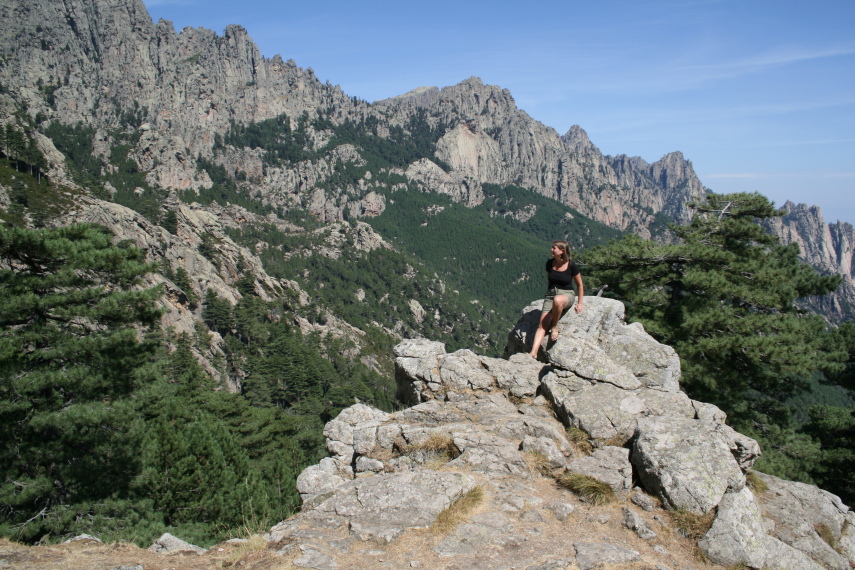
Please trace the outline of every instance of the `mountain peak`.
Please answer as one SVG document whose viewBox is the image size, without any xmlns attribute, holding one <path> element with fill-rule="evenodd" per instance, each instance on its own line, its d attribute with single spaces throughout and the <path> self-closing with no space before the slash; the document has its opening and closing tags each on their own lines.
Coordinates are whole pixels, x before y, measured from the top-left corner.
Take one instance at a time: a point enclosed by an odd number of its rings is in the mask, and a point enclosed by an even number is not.
<svg viewBox="0 0 855 570">
<path fill-rule="evenodd" d="M 591 143 L 587 133 L 580 125 L 576 124 L 576 125 L 571 126 L 565 134 L 563 138 L 568 144 L 574 145 L 579 144 L 588 145 Z"/>
</svg>

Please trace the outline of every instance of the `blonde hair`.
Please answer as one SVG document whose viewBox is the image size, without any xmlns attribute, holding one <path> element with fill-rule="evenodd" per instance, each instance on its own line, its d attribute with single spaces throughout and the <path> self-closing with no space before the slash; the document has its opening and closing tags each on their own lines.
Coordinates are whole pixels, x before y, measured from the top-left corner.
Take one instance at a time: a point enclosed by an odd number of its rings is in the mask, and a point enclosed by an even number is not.
<svg viewBox="0 0 855 570">
<path fill-rule="evenodd" d="M 557 246 L 562 250 L 561 260 L 562 264 L 571 260 L 571 251 L 568 242 L 563 240 L 557 240 L 553 242 L 553 246 Z"/>
</svg>

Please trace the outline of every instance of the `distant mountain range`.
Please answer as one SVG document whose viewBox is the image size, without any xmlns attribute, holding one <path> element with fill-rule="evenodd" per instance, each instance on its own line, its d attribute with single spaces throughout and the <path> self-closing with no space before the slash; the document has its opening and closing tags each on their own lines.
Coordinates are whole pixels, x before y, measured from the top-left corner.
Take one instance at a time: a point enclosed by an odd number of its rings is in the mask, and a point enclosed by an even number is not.
<svg viewBox="0 0 855 570">
<path fill-rule="evenodd" d="M 287 59 L 265 58 L 241 26 L 228 26 L 223 35 L 196 27 L 177 32 L 169 21 L 153 23 L 141 0 L 70 0 L 60 3 L 43 0 L 14 0 L 1 5 L 0 123 L 25 134 L 43 153 L 47 178 L 68 188 L 96 188 L 78 210 L 62 219 L 130 219 L 127 213 L 98 214 L 107 200 L 130 206 L 152 224 L 147 234 L 138 222 L 128 222 L 124 234 L 144 245 L 167 220 L 177 219 L 176 233 L 187 243 L 201 243 L 204 233 L 216 232 L 218 242 L 247 247 L 241 255 L 250 260 L 271 244 L 263 239 L 241 244 L 234 233 L 251 225 L 271 224 L 284 234 L 309 227 L 299 221 L 303 211 L 322 224 L 375 220 L 393 204 L 396 191 L 408 189 L 443 195 L 454 203 L 483 208 L 514 222 L 531 235 L 541 196 L 555 201 L 569 219 L 588 220 L 611 230 L 661 238 L 668 222 L 686 223 L 692 216 L 687 204 L 706 192 L 688 160 L 676 151 L 651 164 L 637 157 L 603 155 L 579 125 L 562 135 L 518 109 L 509 91 L 472 77 L 448 88 L 423 87 L 397 97 L 370 103 L 353 98 Z M 837 295 L 807 303 L 836 323 L 853 316 L 853 226 L 846 223 L 826 224 L 818 208 L 786 203 L 788 214 L 769 228 L 787 242 L 798 242 L 807 261 L 822 271 L 842 274 L 845 281 Z M 221 294 L 236 299 L 237 267 L 205 269 L 218 279 L 202 281 L 195 247 L 179 255 L 167 245 L 162 252 L 149 248 L 153 260 L 166 259 L 190 272 L 196 296 L 216 280 Z M 512 187 L 532 193 L 532 198 L 496 204 L 496 190 Z M 553 235 L 566 235 L 582 246 L 590 242 L 559 225 Z M 214 202 L 241 207 L 226 215 Z M 190 207 L 189 191 L 196 196 L 197 206 Z M 193 222 L 190 210 L 207 221 Z M 258 289 L 276 291 L 274 283 Z"/>
</svg>

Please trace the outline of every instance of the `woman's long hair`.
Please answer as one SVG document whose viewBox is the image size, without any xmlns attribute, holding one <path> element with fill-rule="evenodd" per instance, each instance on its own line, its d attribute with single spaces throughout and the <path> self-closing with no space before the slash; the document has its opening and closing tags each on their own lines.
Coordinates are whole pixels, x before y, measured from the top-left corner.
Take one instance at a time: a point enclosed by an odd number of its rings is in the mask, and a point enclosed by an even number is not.
<svg viewBox="0 0 855 570">
<path fill-rule="evenodd" d="M 567 241 L 557 240 L 553 242 L 553 246 L 558 246 L 562 252 L 560 260 L 562 264 L 567 262 L 571 260 L 571 251 L 569 245 Z"/>
</svg>

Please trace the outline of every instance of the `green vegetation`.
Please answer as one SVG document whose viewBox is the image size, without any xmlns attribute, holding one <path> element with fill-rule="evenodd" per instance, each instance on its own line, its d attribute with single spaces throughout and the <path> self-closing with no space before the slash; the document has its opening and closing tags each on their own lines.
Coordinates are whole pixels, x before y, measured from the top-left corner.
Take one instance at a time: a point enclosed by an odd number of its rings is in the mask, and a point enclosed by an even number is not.
<svg viewBox="0 0 855 570">
<path fill-rule="evenodd" d="M 100 174 L 102 165 L 100 159 L 93 155 L 93 140 L 96 128 L 87 126 L 80 122 L 75 125 L 66 125 L 53 120 L 44 130 L 44 134 L 52 140 L 55 146 L 66 158 L 66 165 L 77 182 L 83 184 L 92 184 Z"/>
<path fill-rule="evenodd" d="M 622 232 L 593 221 L 573 210 L 553 200 L 513 185 L 502 187 L 491 184 L 483 184 L 485 201 L 478 209 L 483 208 L 493 215 L 498 214 L 502 216 L 502 223 L 519 230 L 547 245 L 555 240 L 562 239 L 567 240 L 573 250 L 581 250 L 608 242 L 621 236 Z M 534 215 L 524 221 L 518 219 L 509 214 L 516 212 L 524 212 L 528 209 L 534 209 Z"/>
<path fill-rule="evenodd" d="M 496 344 L 482 339 L 499 339 L 499 331 L 508 326 L 493 313 L 487 313 L 463 290 L 456 292 L 451 289 L 454 282 L 445 284 L 415 256 L 381 248 L 370 252 L 360 251 L 354 247 L 354 228 L 346 225 L 341 236 L 341 255 L 335 258 L 313 252 L 328 240 L 326 233 L 285 234 L 270 224 L 239 229 L 227 233 L 240 244 L 251 246 L 261 239 L 271 245 L 259 253 L 267 273 L 275 277 L 295 280 L 306 290 L 311 290 L 319 306 L 328 308 L 331 313 L 366 332 L 368 344 L 385 356 L 390 356 L 393 340 L 383 329 L 398 330 L 406 336 L 422 335 L 447 343 L 449 351 L 472 346 L 472 339 L 479 339 L 482 345 L 496 351 Z M 418 323 L 408 303 L 414 299 L 418 300 L 424 311 L 423 321 Z M 327 318 L 326 310 L 308 316 L 323 325 Z"/>
<path fill-rule="evenodd" d="M 837 406 L 820 405 L 810 408 L 810 419 L 803 427 L 804 432 L 819 442 L 820 448 L 810 469 L 811 478 L 823 488 L 838 494 L 846 504 L 855 504 L 855 409 Z"/>
<path fill-rule="evenodd" d="M 147 356 L 153 348 L 149 342 L 139 342 L 133 325 L 152 326 L 160 316 L 152 304 L 161 293 L 157 290 L 127 290 L 150 268 L 143 264 L 140 250 L 113 248 L 108 234 L 93 227 L 75 226 L 41 231 L 0 228 L 0 254 L 7 269 L 0 270 L 0 372 L 2 379 L 0 398 L 0 461 L 6 468 L 6 478 L 0 485 L 3 507 L 0 533 L 32 539 L 51 531 L 69 503 L 94 497 L 107 500 L 128 477 L 127 467 L 134 462 L 133 449 L 125 444 L 131 425 L 127 421 L 125 401 L 141 378 Z"/>
<path fill-rule="evenodd" d="M 390 410 L 393 386 L 388 378 L 344 358 L 345 345 L 329 342 L 322 355 L 319 343 L 307 343 L 280 318 L 286 307 L 247 296 L 235 308 L 208 291 L 202 311 L 209 326 L 224 335 L 228 362 L 246 376 L 241 395 L 220 391 L 192 354 L 206 351 L 211 339 L 200 322 L 195 339 L 160 331 L 156 302 L 162 291 L 135 287 L 145 272 L 153 270 L 139 249 L 111 243 L 112 237 L 104 228 L 86 225 L 46 230 L 0 229 L 0 255 L 6 268 L 0 271 L 0 403 L 0 461 L 7 468 L 0 489 L 0 535 L 28 542 L 58 539 L 83 532 L 147 545 L 165 530 L 207 546 L 249 524 L 268 526 L 289 516 L 299 504 L 294 480 L 301 469 L 325 456 L 321 426 L 356 397 Z"/>
<path fill-rule="evenodd" d="M 764 493 L 768 490 L 768 486 L 758 474 L 754 470 L 750 470 L 746 472 L 746 483 L 752 491 L 752 492 L 756 494 L 760 494 Z"/>
<path fill-rule="evenodd" d="M 503 348 L 507 331 L 519 317 L 519 310 L 542 295 L 545 288 L 543 264 L 548 257 L 548 247 L 552 240 L 565 238 L 579 247 L 602 243 L 620 234 L 577 214 L 567 217 L 568 209 L 553 201 L 515 187 L 502 188 L 485 184 L 486 201 L 473 209 L 451 201 L 447 196 L 413 190 L 399 191 L 387 194 L 387 206 L 383 214 L 368 221 L 376 230 L 400 250 L 411 254 L 452 287 L 460 291 L 461 298 L 467 295 L 482 307 L 481 318 L 491 334 L 494 355 Z M 536 212 L 530 220 L 521 221 L 502 214 L 512 211 L 522 211 L 532 207 Z"/>
<path fill-rule="evenodd" d="M 285 113 L 268 120 L 246 124 L 232 123 L 225 137 L 215 136 L 214 152 L 228 145 L 238 148 L 260 149 L 264 151 L 262 157 L 264 166 L 284 167 L 301 161 L 316 160 L 340 145 L 350 144 L 360 149 L 360 153 L 366 162 L 364 166 L 338 165 L 338 169 L 349 170 L 353 172 L 337 172 L 327 184 L 331 187 L 353 178 L 357 180 L 369 170 L 376 174 L 382 169 L 392 167 L 404 167 L 421 158 L 430 158 L 436 162 L 433 156 L 436 143 L 448 129 L 448 125 L 440 123 L 433 124 L 423 109 L 419 109 L 404 125 L 393 125 L 373 114 L 369 115 L 357 122 L 349 119 L 337 125 L 328 118 L 334 111 L 330 109 L 310 121 L 307 112 L 300 116 L 296 123 L 296 128 L 292 129 L 290 118 Z M 308 135 L 309 127 L 317 131 L 328 131 L 332 136 L 323 148 L 313 151 Z M 379 136 L 381 129 L 388 131 L 388 136 Z M 440 162 L 440 166 L 448 167 Z"/>
<path fill-rule="evenodd" d="M 805 394 L 815 373 L 839 374 L 848 353 L 839 333 L 829 330 L 821 316 L 805 313 L 795 306 L 796 299 L 828 293 L 838 286 L 840 276 L 822 276 L 798 259 L 798 246 L 782 246 L 776 237 L 767 233 L 758 222 L 779 214 L 764 196 L 756 194 L 709 195 L 704 202 L 694 205 L 698 212 L 690 225 L 670 227 L 679 242 L 663 246 L 632 236 L 585 253 L 584 259 L 591 267 L 592 281 L 609 284 L 609 294 L 626 302 L 629 319 L 642 322 L 649 333 L 675 349 L 682 359 L 682 386 L 691 397 L 720 406 L 736 428 L 757 439 L 765 452 L 755 467 L 777 475 L 808 481 L 821 473 L 816 461 L 823 453 L 838 460 L 838 466 L 825 474 L 831 492 L 843 493 L 837 471 L 849 465 L 840 453 L 846 446 L 843 439 L 851 428 L 846 415 L 823 408 L 812 410 L 810 426 L 798 431 L 788 404 L 799 394 Z M 824 448 L 829 444 L 838 452 L 822 451 L 809 433 L 815 433 Z"/>
<path fill-rule="evenodd" d="M 0 183 L 7 191 L 10 200 L 10 204 L 5 211 L 0 210 L 0 220 L 16 225 L 23 225 L 28 218 L 31 224 L 37 227 L 42 227 L 49 219 L 66 211 L 73 204 L 74 193 L 50 182 L 47 178 L 34 176 L 26 170 L 17 170 L 5 160 L 0 160 Z"/>
<path fill-rule="evenodd" d="M 325 149 L 330 150 L 343 144 L 351 144 L 361 149 L 361 155 L 367 162 L 365 168 L 373 173 L 387 167 L 404 167 L 422 158 L 428 158 L 447 170 L 449 167 L 434 157 L 436 143 L 451 126 L 440 123 L 432 125 L 424 109 L 420 109 L 412 115 L 404 126 L 388 124 L 374 115 L 369 115 L 358 123 L 348 119 L 339 125 L 334 125 L 330 122 L 325 122 L 322 114 L 316 126 L 326 126 L 332 130 L 333 136 L 327 144 Z M 389 133 L 388 137 L 379 136 L 380 127 L 385 127 Z"/>
<path fill-rule="evenodd" d="M 34 126 L 28 115 L 19 115 L 16 122 L 7 122 L 4 127 L 0 128 L 0 157 L 4 157 L 7 161 L 17 171 L 26 171 L 41 183 L 42 173 L 47 167 L 46 159 L 32 139 Z"/>
<path fill-rule="evenodd" d="M 136 130 L 109 132 L 112 144 L 109 161 L 105 165 L 100 157 L 93 154 L 95 129 L 79 122 L 75 125 L 67 125 L 54 120 L 42 130 L 52 140 L 57 149 L 67 157 L 66 166 L 75 182 L 99 198 L 108 199 L 132 209 L 155 222 L 160 222 L 162 213 L 160 207 L 167 195 L 166 191 L 152 188 L 146 180 L 146 174 L 140 170 L 131 153 L 139 140 L 141 133 Z M 137 123 L 136 119 L 125 118 L 124 121 L 130 121 L 129 125 Z M 144 111 L 138 108 L 134 113 L 140 114 Z"/>
<path fill-rule="evenodd" d="M 223 166 L 200 157 L 196 160 L 198 169 L 207 173 L 211 179 L 213 184 L 210 188 L 201 188 L 197 191 L 189 189 L 179 195 L 180 199 L 186 203 L 198 202 L 205 205 L 215 203 L 224 206 L 231 203 L 242 207 L 253 213 L 265 215 L 274 211 L 271 207 L 264 205 L 260 201 L 252 199 L 240 189 L 234 178 L 226 170 Z"/>
<path fill-rule="evenodd" d="M 243 377 L 242 394 L 253 405 L 263 407 L 271 406 L 308 417 L 316 417 L 326 421 L 336 416 L 340 410 L 353 404 L 355 397 L 368 404 L 391 412 L 395 388 L 392 379 L 358 362 L 352 362 L 342 355 L 354 347 L 344 340 L 326 339 L 323 348 L 317 338 L 304 338 L 300 332 L 293 330 L 281 317 L 290 307 L 281 303 L 267 303 L 256 297 L 246 297 L 233 307 L 209 292 L 203 312 L 206 325 L 224 336 L 227 359 L 233 366 L 239 364 L 239 370 L 229 371 L 235 377 Z"/>
<path fill-rule="evenodd" d="M 292 131 L 290 120 L 286 114 L 282 114 L 275 118 L 243 125 L 232 121 L 228 133 L 221 139 L 219 135 L 215 135 L 214 151 L 218 150 L 225 145 L 230 145 L 237 148 L 260 148 L 264 150 L 263 161 L 265 165 L 280 166 L 297 162 L 311 158 L 311 153 L 305 150 L 309 142 L 306 133 L 309 115 L 305 114 L 299 119 L 296 131 Z"/>
</svg>

